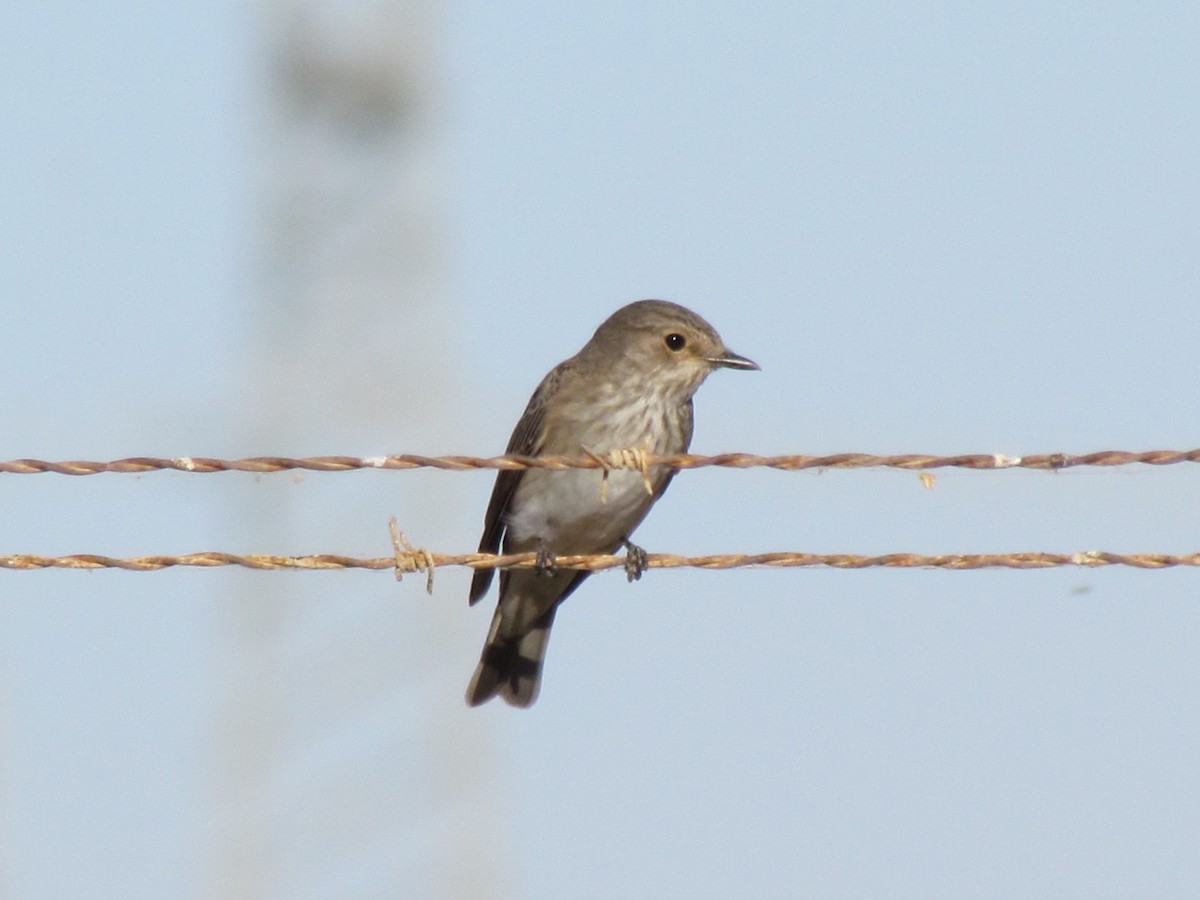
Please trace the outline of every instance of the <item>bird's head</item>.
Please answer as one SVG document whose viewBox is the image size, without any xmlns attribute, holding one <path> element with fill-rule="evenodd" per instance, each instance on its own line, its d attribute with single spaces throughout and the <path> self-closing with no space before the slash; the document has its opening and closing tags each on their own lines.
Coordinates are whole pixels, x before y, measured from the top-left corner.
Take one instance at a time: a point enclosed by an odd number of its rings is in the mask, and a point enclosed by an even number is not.
<svg viewBox="0 0 1200 900">
<path fill-rule="evenodd" d="M 687 400 L 708 375 L 717 368 L 756 370 L 760 367 L 752 361 L 730 350 L 713 327 L 701 317 L 683 306 L 663 300 L 644 300 L 629 304 L 616 311 L 598 328 L 587 349 L 612 361 L 619 368 L 611 373 L 616 380 L 630 377 L 678 392 Z"/>
</svg>

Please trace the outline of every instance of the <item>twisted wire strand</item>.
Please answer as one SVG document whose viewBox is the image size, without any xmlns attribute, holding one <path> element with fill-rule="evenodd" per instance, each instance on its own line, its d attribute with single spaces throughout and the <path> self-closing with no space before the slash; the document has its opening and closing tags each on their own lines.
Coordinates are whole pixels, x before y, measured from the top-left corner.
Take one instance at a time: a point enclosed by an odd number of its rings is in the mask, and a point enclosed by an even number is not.
<svg viewBox="0 0 1200 900">
<path fill-rule="evenodd" d="M 427 456 L 404 454 L 378 457 L 324 456 L 298 458 L 269 456 L 234 459 L 199 457 L 132 457 L 109 461 L 19 459 L 0 462 L 0 474 L 32 474 L 51 473 L 81 476 L 105 473 L 138 474 L 161 470 L 200 473 L 235 471 L 262 473 L 294 470 L 338 472 L 366 469 L 402 470 L 428 468 L 450 471 L 493 469 L 497 470 L 599 468 L 628 468 L 632 465 L 596 455 L 535 457 L 510 454 L 490 457 L 461 456 Z M 1051 453 L 1011 457 L 1003 454 L 971 454 L 952 456 L 921 454 L 879 455 L 863 453 L 843 453 L 821 456 L 799 455 L 764 456 L 746 453 L 653 455 L 641 454 L 639 465 L 664 465 L 677 469 L 716 467 L 745 469 L 759 467 L 792 471 L 812 469 L 854 469 L 878 467 L 920 470 L 947 468 L 986 470 L 1017 468 L 1041 470 L 1057 470 L 1085 466 L 1108 467 L 1141 464 L 1160 466 L 1200 461 L 1200 448 L 1191 450 L 1103 451 L 1086 454 Z"/>
<path fill-rule="evenodd" d="M 853 554 L 818 554 L 795 552 L 748 554 L 725 554 L 691 557 L 672 554 L 648 554 L 647 568 L 694 568 L 716 570 L 750 567 L 820 567 L 840 569 L 891 568 L 923 568 L 970 570 L 997 568 L 1022 569 L 1120 566 L 1147 569 L 1200 566 L 1200 553 L 1177 555 L 1158 553 L 1123 554 L 1099 551 L 1064 554 L 1039 552 L 927 555 L 896 553 L 873 556 Z M 163 555 L 122 558 L 93 554 L 58 556 L 20 555 L 0 556 L 0 568 L 13 570 L 66 569 L 121 569 L 131 571 L 154 571 L 175 567 L 212 568 L 234 566 L 260 570 L 394 570 L 397 575 L 446 567 L 513 569 L 537 568 L 537 553 L 503 555 L 479 553 L 448 555 L 411 550 L 384 557 L 362 558 L 330 554 L 291 556 L 203 552 L 175 556 Z M 596 571 L 626 567 L 625 555 L 563 555 L 555 559 L 557 568 Z"/>
</svg>

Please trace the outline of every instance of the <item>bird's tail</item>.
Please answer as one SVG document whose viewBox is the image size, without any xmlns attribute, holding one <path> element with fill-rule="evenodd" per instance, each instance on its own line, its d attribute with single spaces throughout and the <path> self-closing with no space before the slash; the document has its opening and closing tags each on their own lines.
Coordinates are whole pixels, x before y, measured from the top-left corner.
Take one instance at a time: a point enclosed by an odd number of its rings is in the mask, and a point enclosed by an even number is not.
<svg viewBox="0 0 1200 900">
<path fill-rule="evenodd" d="M 497 610 L 478 665 L 468 687 L 466 697 L 469 706 L 477 706 L 498 695 L 511 705 L 518 707 L 528 707 L 537 699 L 545 651 L 557 606 L 553 606 L 540 616 L 524 634 L 513 636 L 500 635 L 501 611 Z"/>
</svg>

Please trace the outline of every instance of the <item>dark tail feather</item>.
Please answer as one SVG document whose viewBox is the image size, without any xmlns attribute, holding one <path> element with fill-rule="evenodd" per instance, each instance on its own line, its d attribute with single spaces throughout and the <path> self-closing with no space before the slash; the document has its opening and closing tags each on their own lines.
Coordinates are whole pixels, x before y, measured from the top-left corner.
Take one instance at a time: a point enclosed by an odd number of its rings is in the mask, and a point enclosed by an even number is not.
<svg viewBox="0 0 1200 900">
<path fill-rule="evenodd" d="M 498 610 L 478 665 L 468 688 L 466 698 L 469 705 L 477 706 L 498 695 L 511 705 L 518 707 L 529 707 L 537 698 L 545 651 L 556 608 L 552 607 L 535 622 L 528 632 L 520 636 L 507 638 L 499 636 L 500 615 Z"/>
</svg>

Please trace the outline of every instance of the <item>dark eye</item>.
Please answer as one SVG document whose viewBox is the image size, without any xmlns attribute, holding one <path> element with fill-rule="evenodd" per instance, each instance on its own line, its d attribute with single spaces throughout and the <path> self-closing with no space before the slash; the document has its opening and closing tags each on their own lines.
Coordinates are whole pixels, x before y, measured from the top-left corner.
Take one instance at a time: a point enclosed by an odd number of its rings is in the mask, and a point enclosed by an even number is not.
<svg viewBox="0 0 1200 900">
<path fill-rule="evenodd" d="M 686 345 L 686 340 L 683 335 L 676 333 L 670 333 L 665 338 L 666 345 L 671 351 L 676 352 L 681 351 Z"/>
</svg>

